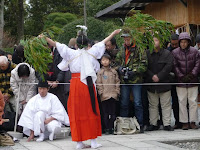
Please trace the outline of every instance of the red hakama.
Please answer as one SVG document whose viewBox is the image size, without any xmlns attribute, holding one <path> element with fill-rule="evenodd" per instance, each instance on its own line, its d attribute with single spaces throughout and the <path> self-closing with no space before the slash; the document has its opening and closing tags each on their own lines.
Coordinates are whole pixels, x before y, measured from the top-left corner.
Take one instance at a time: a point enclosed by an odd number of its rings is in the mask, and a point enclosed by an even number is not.
<svg viewBox="0 0 200 150">
<path fill-rule="evenodd" d="M 101 120 L 97 97 L 95 88 L 94 87 L 95 95 L 95 103 L 97 115 L 95 115 L 92 109 L 91 101 L 89 91 L 87 85 L 81 82 L 80 79 L 80 73 L 72 73 L 72 78 L 70 82 L 70 90 L 67 108 L 68 108 L 68 112 L 70 123 L 72 141 L 84 141 L 90 139 L 94 139 L 98 137 L 96 136 L 101 136 L 102 131 L 101 130 Z"/>
</svg>

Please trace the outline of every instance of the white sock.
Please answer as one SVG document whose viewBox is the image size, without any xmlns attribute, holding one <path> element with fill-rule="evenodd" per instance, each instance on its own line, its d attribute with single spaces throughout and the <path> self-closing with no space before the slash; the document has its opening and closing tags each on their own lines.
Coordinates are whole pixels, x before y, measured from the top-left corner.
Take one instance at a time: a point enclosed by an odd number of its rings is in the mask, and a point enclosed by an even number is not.
<svg viewBox="0 0 200 150">
<path fill-rule="evenodd" d="M 91 148 L 97 149 L 96 148 L 102 147 L 102 145 L 97 143 L 96 140 L 97 139 L 91 139 Z"/>
<path fill-rule="evenodd" d="M 76 150 L 77 149 L 82 149 L 86 146 L 82 143 L 84 142 L 77 142 Z"/>
<path fill-rule="evenodd" d="M 61 128 L 60 127 L 57 127 L 53 130 L 54 131 L 49 134 L 49 140 L 53 141 L 51 140 L 55 139 L 54 134 L 58 134 L 61 133 Z"/>
<path fill-rule="evenodd" d="M 51 142 L 54 138 L 54 132 L 51 132 L 49 135 L 49 139 Z"/>
<path fill-rule="evenodd" d="M 39 137 L 36 141 L 38 142 L 42 142 L 43 141 L 45 136 L 44 137 L 44 133 L 41 133 Z"/>
</svg>

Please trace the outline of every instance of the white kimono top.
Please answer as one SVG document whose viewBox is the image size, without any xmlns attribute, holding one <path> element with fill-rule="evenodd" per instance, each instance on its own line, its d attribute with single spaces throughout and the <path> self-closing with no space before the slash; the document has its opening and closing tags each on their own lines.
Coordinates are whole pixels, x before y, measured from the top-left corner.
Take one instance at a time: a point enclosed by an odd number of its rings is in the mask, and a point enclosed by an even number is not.
<svg viewBox="0 0 200 150">
<path fill-rule="evenodd" d="M 87 76 L 91 76 L 93 80 L 93 83 L 95 83 L 97 77 L 96 76 L 96 72 L 100 69 L 100 65 L 97 59 L 101 59 L 101 58 L 105 51 L 105 46 L 104 42 L 100 42 L 92 46 L 89 50 L 81 49 L 75 50 L 70 48 L 64 44 L 61 44 L 57 42 L 56 45 L 56 47 L 60 55 L 63 59 L 63 60 L 58 66 L 59 69 L 63 71 L 71 70 L 71 73 L 81 73 L 81 81 L 86 84 L 86 78 Z"/>
<path fill-rule="evenodd" d="M 42 111 L 46 114 L 46 118 L 54 117 L 57 121 L 63 123 L 61 124 L 69 125 L 69 119 L 67 114 L 63 106 L 59 100 L 57 96 L 51 93 L 46 93 L 48 94 L 44 97 L 41 97 L 40 94 L 38 94 L 31 98 L 28 102 L 22 114 L 18 123 L 18 125 L 22 126 L 24 127 L 23 132 L 27 135 L 31 134 L 30 133 L 30 129 L 33 130 L 34 130 L 34 124 L 33 120 L 34 116 L 37 112 Z"/>
</svg>

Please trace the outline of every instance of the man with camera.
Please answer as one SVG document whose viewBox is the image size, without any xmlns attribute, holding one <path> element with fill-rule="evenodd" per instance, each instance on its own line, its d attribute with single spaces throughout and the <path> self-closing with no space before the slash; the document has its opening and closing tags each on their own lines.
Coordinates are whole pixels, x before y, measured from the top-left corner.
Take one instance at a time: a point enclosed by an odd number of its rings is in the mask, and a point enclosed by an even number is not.
<svg viewBox="0 0 200 150">
<path fill-rule="evenodd" d="M 129 117 L 129 108 L 130 96 L 131 92 L 132 92 L 134 100 L 134 113 L 141 127 L 141 128 L 140 132 L 143 133 L 143 109 L 141 97 L 141 92 L 142 86 L 140 85 L 133 85 L 135 84 L 142 83 L 143 81 L 143 73 L 146 71 L 147 67 L 147 63 L 146 52 L 142 53 L 138 50 L 131 35 L 129 30 L 124 30 L 123 34 L 120 36 L 124 38 L 124 46 L 122 50 L 117 54 L 117 58 L 116 59 L 121 66 L 120 66 L 118 70 L 120 75 L 120 80 L 122 84 L 128 84 L 126 85 L 122 85 L 121 88 L 120 112 L 120 117 Z"/>
</svg>

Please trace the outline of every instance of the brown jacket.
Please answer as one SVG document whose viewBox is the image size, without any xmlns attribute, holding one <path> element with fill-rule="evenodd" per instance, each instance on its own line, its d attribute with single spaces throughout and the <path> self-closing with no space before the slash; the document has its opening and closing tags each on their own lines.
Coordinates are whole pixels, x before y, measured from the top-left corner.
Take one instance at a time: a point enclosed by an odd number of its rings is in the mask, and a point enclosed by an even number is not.
<svg viewBox="0 0 200 150">
<path fill-rule="evenodd" d="M 3 122 L 2 117 L 2 116 L 4 112 L 4 108 L 5 104 L 3 95 L 1 91 L 0 92 L 0 124 L 1 126 Z"/>
<path fill-rule="evenodd" d="M 116 70 L 112 68 L 108 68 L 102 67 L 100 71 L 98 72 L 97 76 L 97 86 L 98 94 L 100 95 L 101 101 L 103 101 L 107 100 L 111 98 L 115 98 L 113 99 L 118 100 L 118 96 L 120 93 L 120 82 L 117 71 Z M 98 85 L 99 84 L 112 84 L 110 85 Z"/>
</svg>

